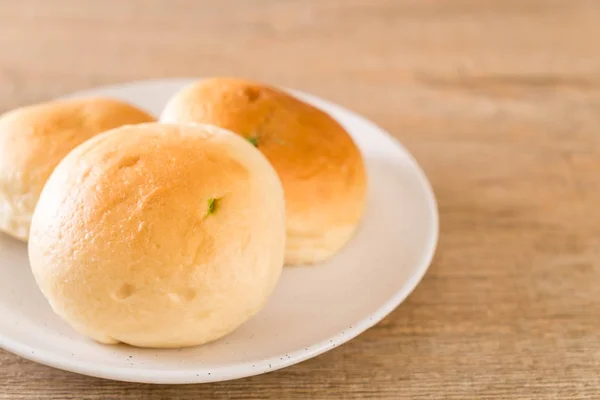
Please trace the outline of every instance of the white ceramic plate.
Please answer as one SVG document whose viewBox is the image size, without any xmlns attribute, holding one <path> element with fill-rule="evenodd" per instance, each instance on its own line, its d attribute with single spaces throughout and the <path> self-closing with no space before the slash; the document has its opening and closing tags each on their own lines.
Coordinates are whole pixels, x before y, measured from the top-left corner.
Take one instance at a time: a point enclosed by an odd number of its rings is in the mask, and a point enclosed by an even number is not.
<svg viewBox="0 0 600 400">
<path fill-rule="evenodd" d="M 369 121 L 341 107 L 309 95 L 293 92 L 297 96 L 329 113 L 347 128 L 358 144 L 366 160 L 369 182 L 368 204 L 362 225 L 357 234 L 345 249 L 331 261 L 319 266 L 285 269 L 277 288 L 264 310 L 232 334 L 213 343 L 199 347 L 179 350 L 156 350 L 98 344 L 81 336 L 55 316 L 39 291 L 30 272 L 25 245 L 0 233 L 0 347 L 31 360 L 65 370 L 116 380 L 155 383 L 193 383 L 227 380 L 265 373 L 297 363 L 325 352 L 351 339 L 375 324 L 401 303 L 416 286 L 427 270 L 435 249 L 438 233 L 438 215 L 433 192 L 425 176 L 410 154 L 385 132 Z M 94 89 L 69 96 L 99 95 L 120 98 L 158 115 L 169 97 L 189 80 L 160 80 L 132 83 Z"/>
</svg>

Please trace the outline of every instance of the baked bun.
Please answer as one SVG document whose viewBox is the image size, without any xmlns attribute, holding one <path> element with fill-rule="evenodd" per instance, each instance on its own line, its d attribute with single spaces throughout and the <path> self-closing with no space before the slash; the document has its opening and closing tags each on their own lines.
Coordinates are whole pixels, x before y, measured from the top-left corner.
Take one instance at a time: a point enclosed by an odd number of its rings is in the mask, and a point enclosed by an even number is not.
<svg viewBox="0 0 600 400">
<path fill-rule="evenodd" d="M 33 218 L 29 248 L 31 267 L 37 282 L 55 312 L 80 332 L 102 343 L 122 342 L 141 347 L 180 347 L 198 345 L 218 338 L 232 331 L 262 308 L 281 274 L 285 244 L 285 213 L 282 187 L 277 175 L 264 156 L 240 137 L 217 127 L 141 124 L 117 128 L 90 140 L 75 149 L 56 168 L 43 190 Z"/>
<path fill-rule="evenodd" d="M 150 115 L 130 105 L 116 100 L 99 98 L 55 101 L 13 110 L 0 116 L 0 230 L 22 240 L 27 240 L 31 218 L 40 193 L 49 175 L 62 158 L 75 147 L 86 140 L 102 132 L 122 125 L 153 121 Z"/>
<path fill-rule="evenodd" d="M 340 250 L 353 234 L 364 210 L 366 187 L 366 180 L 364 166 L 359 150 L 343 127 L 326 113 L 277 89 L 249 81 L 225 78 L 215 78 L 197 82 L 177 93 L 168 103 L 161 116 L 162 122 L 196 122 L 213 124 L 237 133 L 256 145 L 272 164 L 282 181 L 286 200 L 287 226 L 286 264 L 308 264 L 326 260 Z"/>
</svg>

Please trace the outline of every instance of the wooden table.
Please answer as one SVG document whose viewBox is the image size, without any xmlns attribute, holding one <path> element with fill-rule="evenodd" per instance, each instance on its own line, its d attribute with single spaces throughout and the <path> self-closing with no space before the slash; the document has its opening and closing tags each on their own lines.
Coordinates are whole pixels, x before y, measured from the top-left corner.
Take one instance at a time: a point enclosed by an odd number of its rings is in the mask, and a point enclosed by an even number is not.
<svg viewBox="0 0 600 400">
<path fill-rule="evenodd" d="M 240 1 L 0 0 L 0 111 L 97 85 L 150 78 L 185 76 L 236 75 L 297 88 L 336 101 L 372 119 L 390 131 L 410 149 L 429 175 L 439 200 L 442 231 L 437 255 L 426 278 L 408 300 L 377 326 L 346 345 L 304 363 L 265 375 L 224 383 L 182 386 L 158 386 L 112 382 L 55 370 L 0 351 L 0 399 L 174 399 L 178 398 L 295 399 L 397 399 L 401 398 L 490 399 L 518 398 L 599 399 L 600 391 L 600 1 L 517 0 L 456 0 Z"/>
</svg>

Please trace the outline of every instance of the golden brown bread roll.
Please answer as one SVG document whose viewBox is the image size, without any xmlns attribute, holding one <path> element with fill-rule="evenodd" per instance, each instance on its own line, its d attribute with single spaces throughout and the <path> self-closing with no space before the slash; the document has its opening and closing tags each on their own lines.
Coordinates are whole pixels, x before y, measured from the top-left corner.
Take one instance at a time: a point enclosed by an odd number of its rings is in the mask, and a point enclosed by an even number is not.
<svg viewBox="0 0 600 400">
<path fill-rule="evenodd" d="M 116 100 L 100 98 L 87 98 L 83 99 L 55 101 L 16 109 L 0 116 L 0 230 L 22 240 L 27 240 L 31 218 L 41 190 L 51 172 L 63 157 L 76 146 L 88 139 L 102 132 L 122 125 L 154 121 L 153 117 L 131 105 Z"/>
<path fill-rule="evenodd" d="M 307 264 L 325 260 L 341 249 L 354 233 L 363 212 L 366 194 L 366 174 L 359 150 L 343 127 L 326 113 L 277 89 L 257 83 L 232 78 L 215 78 L 197 82 L 175 94 L 170 100 L 162 113 L 161 120 L 167 122 L 195 122 L 213 124 L 237 133 L 256 145 L 272 164 L 279 175 L 284 188 L 287 214 L 287 244 L 285 260 L 287 264 Z"/>
<path fill-rule="evenodd" d="M 282 187 L 276 173 L 263 155 L 240 137 L 217 127 L 140 124 L 118 128 L 98 136 L 81 145 L 66 156 L 52 174 L 43 190 L 33 218 L 29 246 L 30 263 L 37 283 L 57 314 L 79 331 L 102 343 L 122 342 L 143 347 L 179 347 L 197 345 L 216 339 L 232 331 L 261 309 L 275 286 L 282 268 L 285 243 L 285 213 Z"/>
</svg>

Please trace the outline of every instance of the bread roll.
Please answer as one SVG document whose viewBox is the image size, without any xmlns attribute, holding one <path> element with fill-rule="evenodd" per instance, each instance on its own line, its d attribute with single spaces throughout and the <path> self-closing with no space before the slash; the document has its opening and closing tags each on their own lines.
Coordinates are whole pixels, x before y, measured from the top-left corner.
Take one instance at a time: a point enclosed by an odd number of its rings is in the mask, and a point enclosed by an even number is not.
<svg viewBox="0 0 600 400">
<path fill-rule="evenodd" d="M 282 187 L 277 175 L 266 159 L 251 145 L 236 135 L 216 127 L 142 124 L 118 128 L 96 137 L 79 146 L 59 164 L 43 190 L 33 218 L 29 248 L 31 267 L 37 282 L 55 312 L 82 333 L 102 343 L 121 342 L 143 347 L 180 347 L 198 345 L 218 338 L 234 330 L 264 306 L 281 273 L 285 243 L 285 213 Z"/>
<path fill-rule="evenodd" d="M 366 193 L 366 176 L 360 152 L 346 131 L 328 114 L 277 89 L 257 83 L 237 79 L 215 78 L 197 82 L 177 93 L 170 100 L 162 113 L 161 120 L 168 122 L 196 122 L 214 124 L 238 133 L 256 146 L 268 159 L 278 173 L 284 187 L 287 215 L 287 245 L 285 259 L 287 264 L 309 264 L 325 260 L 338 252 L 354 233 L 364 209 Z"/>
<path fill-rule="evenodd" d="M 51 172 L 63 157 L 76 146 L 88 139 L 102 132 L 122 125 L 153 121 L 150 115 L 130 105 L 116 100 L 99 98 L 88 98 L 73 100 L 61 100 L 17 109 L 0 116 L 0 230 L 22 240 L 27 240 L 31 218 L 42 188 Z"/>
</svg>

